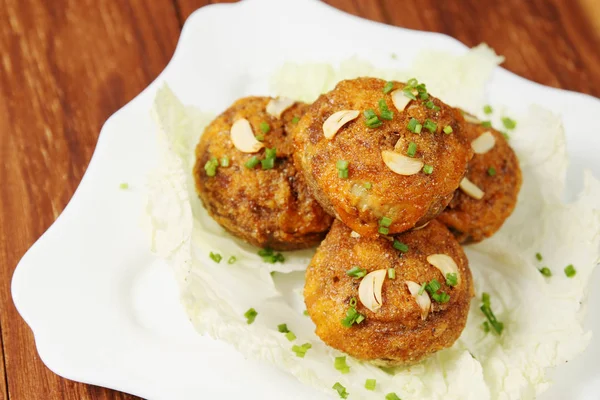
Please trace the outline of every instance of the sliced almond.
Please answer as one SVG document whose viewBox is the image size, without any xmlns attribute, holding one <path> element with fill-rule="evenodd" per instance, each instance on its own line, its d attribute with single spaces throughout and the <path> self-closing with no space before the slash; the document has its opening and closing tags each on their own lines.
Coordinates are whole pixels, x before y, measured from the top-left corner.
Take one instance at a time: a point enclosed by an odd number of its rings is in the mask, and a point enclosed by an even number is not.
<svg viewBox="0 0 600 400">
<path fill-rule="evenodd" d="M 264 147 L 263 143 L 259 142 L 255 137 L 250 124 L 247 119 L 242 118 L 234 122 L 232 126 L 230 131 L 231 139 L 235 147 L 239 150 L 245 153 L 253 153 L 257 152 Z"/>
<path fill-rule="evenodd" d="M 477 186 L 475 184 L 465 177 L 461 181 L 459 185 L 460 189 L 469 196 L 478 200 L 482 199 L 485 193 Z"/>
<path fill-rule="evenodd" d="M 445 254 L 432 254 L 427 257 L 427 261 L 441 272 L 445 280 L 448 274 L 456 274 L 457 278 L 457 283 L 460 284 L 460 274 L 456 263 L 453 258 Z"/>
<path fill-rule="evenodd" d="M 361 236 L 360 234 L 354 231 L 352 231 L 350 235 L 353 238 L 360 238 Z"/>
<path fill-rule="evenodd" d="M 327 119 L 323 124 L 323 129 L 324 135 L 327 139 L 331 139 L 335 136 L 339 129 L 347 123 L 355 119 L 359 116 L 360 112 L 356 110 L 343 110 L 336 112 L 327 118 Z"/>
<path fill-rule="evenodd" d="M 381 292 L 383 283 L 387 274 L 386 268 L 381 270 L 372 271 L 361 280 L 359 287 L 359 299 L 364 306 L 373 312 L 377 311 L 382 305 L 382 296 Z"/>
<path fill-rule="evenodd" d="M 471 142 L 471 146 L 475 154 L 483 154 L 487 152 L 492 149 L 495 145 L 496 140 L 494 135 L 490 131 L 486 131 L 477 138 Z"/>
<path fill-rule="evenodd" d="M 411 281 L 404 281 L 410 293 L 417 303 L 421 310 L 421 316 L 422 320 L 426 319 L 431 308 L 431 301 L 428 293 L 424 290 L 420 295 L 419 293 L 421 290 L 421 285 L 415 282 Z"/>
<path fill-rule="evenodd" d="M 278 97 L 270 100 L 266 107 L 266 112 L 270 115 L 278 119 L 280 119 L 283 112 L 295 104 L 295 100 L 285 97 Z"/>
<path fill-rule="evenodd" d="M 403 111 L 410 102 L 411 100 L 410 98 L 406 97 L 402 89 L 398 89 L 391 92 L 392 101 L 395 107 L 398 111 Z"/>
<path fill-rule="evenodd" d="M 381 153 L 384 162 L 389 169 L 398 174 L 407 176 L 416 174 L 422 169 L 424 164 L 421 160 L 406 156 L 392 151 L 385 150 Z"/>
<path fill-rule="evenodd" d="M 466 122 L 474 124 L 481 124 L 481 121 L 477 118 L 474 116 L 470 114 L 465 112 L 463 115 Z"/>
</svg>

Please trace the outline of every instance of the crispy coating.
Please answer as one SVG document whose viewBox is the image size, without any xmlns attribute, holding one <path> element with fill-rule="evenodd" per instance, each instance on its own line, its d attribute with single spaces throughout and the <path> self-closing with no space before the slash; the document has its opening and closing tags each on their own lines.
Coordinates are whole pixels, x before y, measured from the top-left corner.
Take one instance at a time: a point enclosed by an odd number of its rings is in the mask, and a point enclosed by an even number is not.
<svg viewBox="0 0 600 400">
<path fill-rule="evenodd" d="M 196 163 L 194 169 L 197 193 L 211 216 L 230 233 L 258 247 L 266 247 L 277 250 L 291 250 L 311 247 L 319 243 L 331 225 L 332 219 L 310 195 L 302 174 L 298 173 L 291 159 L 294 150 L 291 130 L 307 107 L 304 103 L 297 103 L 283 113 L 281 119 L 277 119 L 266 113 L 265 108 L 270 99 L 266 97 L 247 97 L 239 100 L 214 120 L 205 130 L 196 149 Z M 255 135 L 261 134 L 260 123 L 268 122 L 270 130 L 264 134 L 264 143 L 266 148 L 277 148 L 277 158 L 273 169 L 262 170 L 260 163 L 250 170 L 244 164 L 254 156 L 265 159 L 265 148 L 253 154 L 243 153 L 235 148 L 230 138 L 230 130 L 233 123 L 240 118 L 246 118 L 250 123 Z M 219 160 L 228 156 L 230 165 L 226 167 L 219 166 L 214 177 L 207 176 L 205 165 L 213 156 Z"/>
<path fill-rule="evenodd" d="M 383 216 L 393 219 L 388 231 L 392 234 L 402 232 L 425 223 L 435 217 L 446 207 L 464 174 L 473 152 L 462 134 L 464 120 L 461 113 L 431 96 L 426 101 L 432 101 L 439 110 L 428 108 L 425 100 L 413 100 L 403 112 L 398 112 L 393 105 L 391 95 L 382 93 L 386 81 L 373 78 L 359 78 L 340 82 L 334 90 L 319 97 L 299 122 L 295 139 L 296 149 L 295 162 L 303 172 L 314 196 L 325 209 L 361 235 L 372 236 L 377 235 L 379 222 Z M 411 176 L 403 176 L 395 173 L 386 166 L 381 155 L 383 150 L 390 150 L 405 155 L 410 141 L 417 144 L 416 158 L 421 159 L 425 164 L 433 166 L 433 174 L 427 175 L 423 171 Z M 324 138 L 322 126 L 325 120 L 339 110 L 358 110 L 362 113 L 358 118 L 344 125 L 331 140 Z M 382 127 L 368 128 L 363 111 L 372 109 L 379 114 L 378 103 L 379 99 L 384 99 L 389 109 L 395 113 L 392 120 L 383 120 Z M 410 131 L 406 127 L 413 117 L 423 124 L 428 119 L 437 124 L 436 132 L 432 133 L 424 127 L 419 135 Z M 349 161 L 349 179 L 339 179 L 336 164 L 338 160 Z M 452 127 L 453 134 L 446 134 L 441 131 L 446 126 Z M 395 82 L 394 89 L 404 88 L 404 84 Z M 370 183 L 371 189 L 364 188 Z"/>
<path fill-rule="evenodd" d="M 481 200 L 474 199 L 466 194 L 460 189 L 456 191 L 452 200 L 446 209 L 440 215 L 438 219 L 450 229 L 461 243 L 474 243 L 491 236 L 498 230 L 513 211 L 516 205 L 522 181 L 522 177 L 518 160 L 514 152 L 502 134 L 494 129 L 484 127 L 478 124 L 468 124 L 465 133 L 470 142 L 485 132 L 492 132 L 496 140 L 494 148 L 483 154 L 475 154 L 470 162 L 468 167 L 467 178 L 484 191 L 485 195 Z M 489 169 L 494 168 L 495 176 L 490 176 Z"/>
<path fill-rule="evenodd" d="M 398 240 L 409 246 L 408 252 L 402 253 L 394 248 L 391 241 L 381 238 L 351 238 L 351 230 L 336 220 L 329 233 L 318 249 L 307 270 L 304 292 L 305 301 L 309 315 L 316 325 L 316 333 L 325 343 L 358 359 L 389 366 L 415 363 L 439 350 L 449 347 L 457 340 L 465 326 L 471 298 L 474 292 L 472 278 L 467 259 L 460 245 L 444 225 L 434 220 L 424 228 L 397 235 Z M 353 297 L 358 298 L 359 279 L 352 278 L 345 273 L 355 265 L 370 271 L 394 268 L 396 275 L 393 280 L 386 277 L 382 289 L 383 306 L 374 313 L 357 301 L 356 310 L 365 316 L 365 320 L 348 328 L 341 324 Z M 407 288 L 405 281 L 412 281 L 420 284 L 437 279 L 442 285 L 441 289 L 450 295 L 450 300 L 443 304 L 432 301 L 432 310 L 424 321 L 421 317 L 421 310 Z M 444 253 L 453 258 L 459 268 L 461 282 L 455 287 L 447 286 L 441 272 L 426 261 L 427 255 Z"/>
</svg>

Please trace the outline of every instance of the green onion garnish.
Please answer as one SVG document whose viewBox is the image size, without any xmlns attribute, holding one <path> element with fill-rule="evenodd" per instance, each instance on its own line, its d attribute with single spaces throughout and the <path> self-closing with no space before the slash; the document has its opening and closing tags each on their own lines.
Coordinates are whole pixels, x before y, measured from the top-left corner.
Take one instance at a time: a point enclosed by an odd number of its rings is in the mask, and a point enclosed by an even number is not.
<svg viewBox="0 0 600 400">
<path fill-rule="evenodd" d="M 125 182 L 121 183 L 120 182 L 119 188 L 125 190 L 129 188 L 129 184 Z"/>
<path fill-rule="evenodd" d="M 347 179 L 348 177 L 348 161 L 344 160 L 338 160 L 336 163 L 336 167 L 338 171 L 338 177 L 342 179 Z"/>
<path fill-rule="evenodd" d="M 285 336 L 290 342 L 295 340 L 296 339 L 296 335 L 292 332 L 290 331 L 285 333 Z"/>
<path fill-rule="evenodd" d="M 214 262 L 218 263 L 222 260 L 222 256 L 218 253 L 216 253 L 210 252 L 209 256 Z"/>
<path fill-rule="evenodd" d="M 433 101 L 430 100 L 425 103 L 426 108 L 431 109 L 433 109 L 435 107 L 435 103 L 434 105 Z"/>
<path fill-rule="evenodd" d="M 515 121 L 508 117 L 503 117 L 502 120 L 502 122 L 505 128 L 511 130 L 516 128 L 516 121 Z"/>
<path fill-rule="evenodd" d="M 346 271 L 346 275 L 347 275 L 354 278 L 361 278 L 367 275 L 366 269 L 363 269 L 357 266 L 353 266 L 351 269 Z"/>
<path fill-rule="evenodd" d="M 413 89 L 411 88 L 405 87 L 403 90 L 403 95 L 413 100 L 415 100 L 417 99 L 415 95 L 412 92 Z"/>
<path fill-rule="evenodd" d="M 443 130 L 444 133 L 449 134 L 453 132 L 453 130 L 452 126 L 448 125 L 444 127 Z"/>
<path fill-rule="evenodd" d="M 432 294 L 438 291 L 441 287 L 441 286 L 440 282 L 435 279 L 432 279 L 426 286 L 426 290 L 431 294 Z"/>
<path fill-rule="evenodd" d="M 378 103 L 378 105 L 380 112 L 380 117 L 385 120 L 392 120 L 393 118 L 393 114 L 395 114 L 391 111 L 390 111 L 385 101 L 385 99 L 380 99 Z"/>
<path fill-rule="evenodd" d="M 271 128 L 270 125 L 266 122 L 261 122 L 259 126 L 260 130 L 265 134 L 269 132 Z"/>
<path fill-rule="evenodd" d="M 388 235 L 389 233 L 389 228 L 385 227 L 379 227 L 378 232 L 383 235 Z"/>
<path fill-rule="evenodd" d="M 207 176 L 212 177 L 216 176 L 216 171 L 219 164 L 216 158 L 214 157 L 207 161 L 204 167 Z"/>
<path fill-rule="evenodd" d="M 542 253 L 537 252 L 535 256 L 538 261 L 542 261 L 543 259 L 542 255 L 540 254 Z"/>
<path fill-rule="evenodd" d="M 230 257 L 227 262 L 229 264 L 234 264 L 237 260 L 238 259 L 234 256 L 230 256 Z"/>
<path fill-rule="evenodd" d="M 439 303 L 446 303 L 450 300 L 450 296 L 445 292 L 441 291 L 443 292 L 435 293 L 434 293 L 431 295 L 432 299 Z"/>
<path fill-rule="evenodd" d="M 289 330 L 287 326 L 288 325 L 284 323 L 277 326 L 279 332 L 281 333 L 285 333 L 289 332 Z"/>
<path fill-rule="evenodd" d="M 380 219 L 379 224 L 380 226 L 389 227 L 392 223 L 393 222 L 392 219 L 386 216 L 385 216 Z"/>
<path fill-rule="evenodd" d="M 309 314 L 307 310 L 304 310 L 303 313 L 303 315 L 308 316 L 309 316 Z"/>
<path fill-rule="evenodd" d="M 448 273 L 446 276 L 446 284 L 453 287 L 457 285 L 458 283 L 458 278 L 457 273 Z"/>
<path fill-rule="evenodd" d="M 487 114 L 492 114 L 493 112 L 493 108 L 489 105 L 485 105 L 483 108 L 484 113 Z"/>
<path fill-rule="evenodd" d="M 576 274 L 576 270 L 572 264 L 571 264 L 564 268 L 565 275 L 570 278 L 574 277 Z"/>
<path fill-rule="evenodd" d="M 419 134 L 421 133 L 423 126 L 421 124 L 417 124 L 415 128 L 415 129 L 414 133 Z"/>
<path fill-rule="evenodd" d="M 411 78 L 407 81 L 406 86 L 411 88 L 415 87 L 418 83 L 418 80 L 415 78 Z"/>
<path fill-rule="evenodd" d="M 489 167 L 487 171 L 488 175 L 492 177 L 496 175 L 496 169 L 493 167 Z"/>
<path fill-rule="evenodd" d="M 403 253 L 404 253 L 408 252 L 409 248 L 409 246 L 395 239 L 394 239 L 393 243 L 393 247 Z"/>
<path fill-rule="evenodd" d="M 220 163 L 221 167 L 229 167 L 230 163 L 229 157 L 227 156 L 223 156 L 221 159 Z"/>
<path fill-rule="evenodd" d="M 372 391 L 374 391 L 376 387 L 376 379 L 366 379 L 365 384 L 365 389 Z"/>
<path fill-rule="evenodd" d="M 292 348 L 292 350 L 296 355 L 297 357 L 304 358 L 305 355 L 308 350 L 308 349 L 312 348 L 312 345 L 309 343 L 305 343 L 300 346 L 296 345 L 295 344 Z"/>
<path fill-rule="evenodd" d="M 376 128 L 381 126 L 382 122 L 372 109 L 369 109 L 364 111 L 365 121 L 366 126 L 370 128 Z"/>
<path fill-rule="evenodd" d="M 433 171 L 433 166 L 426 164 L 423 167 L 423 172 L 428 175 L 432 173 Z"/>
<path fill-rule="evenodd" d="M 435 133 L 435 132 L 437 129 L 437 124 L 432 121 L 429 119 L 427 119 L 423 125 L 424 128 L 429 130 L 431 133 Z"/>
<path fill-rule="evenodd" d="M 552 275 L 552 274 L 551 270 L 547 267 L 542 267 L 544 268 L 539 269 L 540 273 L 544 276 L 547 277 L 551 277 Z"/>
<path fill-rule="evenodd" d="M 276 158 L 276 148 L 270 148 L 272 149 L 266 148 L 265 151 L 265 157 L 268 158 Z"/>
<path fill-rule="evenodd" d="M 481 127 L 482 126 L 486 128 L 491 128 L 492 126 L 491 121 L 482 121 L 481 123 Z"/>
<path fill-rule="evenodd" d="M 252 324 L 254 321 L 258 313 L 257 312 L 254 308 L 250 308 L 249 310 L 244 313 L 244 316 L 247 320 L 247 324 Z"/>
<path fill-rule="evenodd" d="M 337 382 L 331 387 L 335 390 L 336 390 L 341 399 L 345 399 L 348 397 L 349 393 L 347 392 L 345 387 L 338 382 Z"/>
<path fill-rule="evenodd" d="M 351 307 L 355 307 L 357 304 L 357 299 L 354 297 L 352 297 L 349 302 L 349 304 Z"/>
<path fill-rule="evenodd" d="M 292 122 L 293 124 L 297 124 L 299 122 L 300 118 L 296 116 L 294 118 L 293 116 Z"/>
<path fill-rule="evenodd" d="M 342 325 L 347 328 L 350 328 L 354 323 L 359 324 L 366 318 L 362 314 L 358 313 L 355 307 L 357 304 L 357 300 L 353 297 L 349 303 L 350 306 L 346 313 L 346 317 L 341 320 Z"/>
<path fill-rule="evenodd" d="M 370 182 L 366 182 L 362 185 L 366 188 L 364 189 L 371 189 L 372 187 L 372 183 Z"/>
<path fill-rule="evenodd" d="M 259 141 L 262 142 L 264 141 L 264 136 L 263 134 L 259 134 L 254 137 Z"/>
<path fill-rule="evenodd" d="M 413 157 L 416 155 L 417 147 L 416 143 L 412 142 L 410 142 L 408 146 L 407 154 L 409 157 Z"/>
<path fill-rule="evenodd" d="M 484 321 L 482 324 L 482 329 L 483 329 L 485 333 L 489 333 L 490 331 L 490 326 L 488 321 Z"/>
<path fill-rule="evenodd" d="M 438 292 L 441 288 L 440 282 L 434 279 L 425 285 L 425 290 L 427 290 L 431 296 L 432 299 L 439 303 L 445 303 L 449 301 L 450 297 L 447 293 L 443 292 Z"/>
<path fill-rule="evenodd" d="M 261 161 L 261 165 L 263 170 L 273 169 L 275 160 L 274 158 L 266 158 L 262 160 Z"/>
<path fill-rule="evenodd" d="M 407 125 L 407 129 L 412 132 L 415 133 L 416 133 L 416 128 L 418 124 L 419 126 L 419 121 L 415 118 L 414 117 L 410 119 L 408 124 Z"/>
<path fill-rule="evenodd" d="M 383 89 L 383 93 L 386 94 L 387 94 L 392 91 L 394 84 L 392 81 L 387 81 Z"/>
<path fill-rule="evenodd" d="M 426 289 L 427 285 L 427 283 L 426 282 L 422 284 L 420 289 L 419 290 L 418 295 L 422 295 Z"/>
<path fill-rule="evenodd" d="M 486 317 L 489 323 L 490 327 L 494 329 L 495 332 L 500 336 L 504 328 L 504 324 L 496 319 L 495 315 L 491 309 L 490 299 L 489 294 L 484 292 L 482 295 L 482 305 L 480 308 L 483 313 Z"/>
<path fill-rule="evenodd" d="M 245 166 L 249 169 L 251 169 L 255 167 L 260 163 L 260 161 L 256 156 L 252 156 L 245 164 Z"/>
<path fill-rule="evenodd" d="M 388 274 L 388 278 L 391 279 L 395 279 L 396 275 L 396 272 L 394 268 L 388 268 L 387 272 Z"/>
<path fill-rule="evenodd" d="M 346 374 L 350 372 L 350 367 L 347 365 L 346 360 L 346 356 L 342 356 L 338 357 L 335 357 L 334 366 L 335 369 L 339 371 L 343 374 Z"/>
<path fill-rule="evenodd" d="M 284 256 L 280 253 L 274 253 L 273 250 L 269 249 L 270 248 L 266 248 L 258 251 L 258 255 L 262 257 L 264 262 L 268 263 L 273 264 L 277 262 L 283 263 L 285 260 Z"/>
<path fill-rule="evenodd" d="M 388 393 L 385 398 L 387 400 L 400 400 L 402 399 L 395 394 L 397 393 L 391 392 L 393 393 Z"/>
</svg>

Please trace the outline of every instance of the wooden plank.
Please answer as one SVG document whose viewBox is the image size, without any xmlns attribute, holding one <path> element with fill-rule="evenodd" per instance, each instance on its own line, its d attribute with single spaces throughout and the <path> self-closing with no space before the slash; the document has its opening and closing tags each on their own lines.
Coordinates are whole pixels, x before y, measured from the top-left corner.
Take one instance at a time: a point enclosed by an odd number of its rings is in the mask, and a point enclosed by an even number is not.
<svg viewBox="0 0 600 400">
<path fill-rule="evenodd" d="M 13 399 L 130 399 L 135 397 L 66 380 L 50 372 L 41 362 L 37 354 L 31 332 L 15 310 L 10 294 L 10 281 L 15 265 L 27 249 L 56 218 L 72 195 L 86 168 L 94 148 L 100 128 L 106 118 L 145 88 L 162 70 L 172 55 L 180 30 L 172 0 L 93 1 L 89 0 L 4 0 L 0 10 L 0 82 L 0 178 L 3 188 L 0 199 L 0 318 L 9 396 Z"/>
<path fill-rule="evenodd" d="M 335 0 L 324 0 L 329 4 L 350 13 L 393 25 L 448 34 L 470 46 L 485 42 L 507 58 L 503 66 L 519 75 L 543 84 L 600 96 L 600 54 L 597 50 L 600 46 L 600 35 L 597 29 L 600 25 L 600 2 L 593 0 L 566 1 L 562 0 L 510 0 L 495 2 L 493 6 L 488 2 L 477 0 L 443 1 L 433 0 L 403 0 L 401 7 L 396 0 L 365 1 Z"/>
</svg>

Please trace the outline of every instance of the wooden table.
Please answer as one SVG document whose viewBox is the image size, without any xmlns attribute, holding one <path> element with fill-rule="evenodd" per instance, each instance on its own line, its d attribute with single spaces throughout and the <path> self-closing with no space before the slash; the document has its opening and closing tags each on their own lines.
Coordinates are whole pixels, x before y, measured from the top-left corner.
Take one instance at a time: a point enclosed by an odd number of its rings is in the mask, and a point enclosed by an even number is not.
<svg viewBox="0 0 600 400">
<path fill-rule="evenodd" d="M 27 249 L 51 224 L 64 208 L 81 179 L 93 152 L 101 125 L 114 112 L 135 96 L 159 74 L 172 56 L 183 23 L 192 11 L 210 2 L 206 0 L 119 0 L 112 1 L 72 0 L 0 0 L 0 399 L 24 400 L 51 399 L 131 399 L 135 397 L 106 389 L 65 380 L 51 373 L 39 360 L 31 332 L 15 310 L 10 293 L 10 280 L 15 266 Z M 446 33 L 471 46 L 485 41 L 506 57 L 505 67 L 522 76 L 544 84 L 600 96 L 600 0 L 505 0 L 501 1 L 463 0 L 329 0 L 331 5 L 360 16 L 398 26 Z"/>
</svg>

